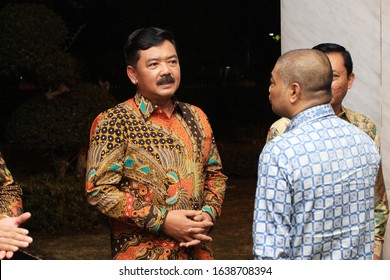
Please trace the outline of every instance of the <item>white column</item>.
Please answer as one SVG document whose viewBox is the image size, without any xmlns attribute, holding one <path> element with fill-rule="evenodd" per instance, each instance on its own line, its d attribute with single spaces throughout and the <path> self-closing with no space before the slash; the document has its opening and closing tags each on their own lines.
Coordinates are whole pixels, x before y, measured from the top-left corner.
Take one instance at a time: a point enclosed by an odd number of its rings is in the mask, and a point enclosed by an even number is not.
<svg viewBox="0 0 390 280">
<path fill-rule="evenodd" d="M 390 1 L 386 0 L 382 0 L 381 11 L 382 28 L 381 29 L 382 34 L 381 41 L 381 55 L 382 53 L 381 62 L 381 106 L 381 121 L 381 127 L 382 157 L 385 175 L 386 186 L 388 198 L 390 199 L 390 79 L 390 28 Z M 384 259 L 390 259 L 390 220 L 387 225 L 387 231 L 385 237 Z"/>
<path fill-rule="evenodd" d="M 334 0 L 330 1 L 318 0 L 281 0 L 281 31 L 282 53 L 292 49 L 311 48 L 320 43 L 336 43 L 344 46 L 350 51 L 354 64 L 354 71 L 356 78 L 353 88 L 348 93 L 344 103 L 347 107 L 369 116 L 377 125 L 381 136 L 382 148 L 381 152 L 387 191 L 390 198 L 390 80 L 390 30 L 384 26 L 390 27 L 390 1 L 384 0 Z M 384 252 L 384 259 L 390 259 L 390 223 L 388 223 Z"/>
</svg>

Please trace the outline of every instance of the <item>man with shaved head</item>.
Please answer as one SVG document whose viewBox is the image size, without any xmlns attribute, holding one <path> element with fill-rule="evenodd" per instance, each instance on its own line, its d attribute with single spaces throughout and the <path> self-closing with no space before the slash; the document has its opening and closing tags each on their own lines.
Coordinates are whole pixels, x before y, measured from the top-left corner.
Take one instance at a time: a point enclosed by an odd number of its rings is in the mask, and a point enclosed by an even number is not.
<svg viewBox="0 0 390 280">
<path fill-rule="evenodd" d="M 336 115 L 346 121 L 356 126 L 372 138 L 376 144 L 380 153 L 380 142 L 379 133 L 376 125 L 368 116 L 345 107 L 342 103 L 349 89 L 351 89 L 354 83 L 355 77 L 353 70 L 353 63 L 351 55 L 347 49 L 339 44 L 331 43 L 321 43 L 312 48 L 318 50 L 326 54 L 329 59 L 332 66 L 333 73 L 332 90 L 332 99 L 330 103 Z M 374 210 L 375 239 L 374 242 L 374 259 L 381 259 L 384 240 L 389 213 L 389 206 L 381 163 L 376 178 L 374 195 L 375 199 Z M 291 120 L 283 117 L 273 123 L 268 131 L 267 138 L 267 142 L 271 140 L 284 132 Z"/>
<path fill-rule="evenodd" d="M 291 120 L 286 129 L 285 133 L 267 143 L 259 156 L 258 179 L 254 211 L 253 234 L 253 251 L 255 259 L 373 259 L 374 225 L 374 185 L 379 166 L 380 158 L 375 142 L 366 134 L 355 126 L 337 117 L 329 103 L 332 98 L 331 88 L 333 75 L 331 65 L 327 56 L 320 51 L 309 49 L 288 51 L 278 59 L 272 72 L 269 90 L 269 97 L 274 113 Z"/>
</svg>

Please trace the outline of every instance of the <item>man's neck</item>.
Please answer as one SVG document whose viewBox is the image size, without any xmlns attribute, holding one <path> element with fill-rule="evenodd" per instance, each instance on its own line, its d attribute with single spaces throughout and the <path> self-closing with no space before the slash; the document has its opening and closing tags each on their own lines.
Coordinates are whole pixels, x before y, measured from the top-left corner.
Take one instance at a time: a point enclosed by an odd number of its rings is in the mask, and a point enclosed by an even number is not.
<svg viewBox="0 0 390 280">
<path fill-rule="evenodd" d="M 157 104 L 159 108 L 160 109 L 169 117 L 171 116 L 173 111 L 174 105 L 171 99 L 170 99 L 166 102 L 161 103 L 157 103 Z"/>
<path fill-rule="evenodd" d="M 341 104 L 339 105 L 332 105 L 332 107 L 334 111 L 336 116 L 339 116 L 342 112 L 342 108 Z"/>
</svg>

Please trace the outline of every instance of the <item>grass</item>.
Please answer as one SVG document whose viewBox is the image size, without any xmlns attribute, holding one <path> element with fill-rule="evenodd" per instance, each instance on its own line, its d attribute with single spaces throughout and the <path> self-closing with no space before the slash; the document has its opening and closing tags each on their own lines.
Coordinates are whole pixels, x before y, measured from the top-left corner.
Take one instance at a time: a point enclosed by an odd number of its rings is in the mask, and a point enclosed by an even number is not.
<svg viewBox="0 0 390 280">
<path fill-rule="evenodd" d="M 254 198 L 256 186 L 256 179 L 251 178 L 249 179 L 229 179 L 221 216 L 216 225 L 211 235 L 213 239 L 213 247 L 216 259 L 223 260 L 241 260 L 252 259 L 252 225 Z M 28 253 L 42 259 L 59 260 L 101 260 L 110 259 L 110 233 L 108 228 L 104 226 L 99 226 L 71 234 L 57 235 L 33 235 L 34 241 L 27 250 Z"/>
<path fill-rule="evenodd" d="M 110 230 L 106 227 L 97 227 L 99 228 L 90 229 L 72 234 L 67 234 L 59 236 L 37 234 L 32 236 L 34 240 L 32 244 L 28 248 L 27 252 L 40 259 L 53 260 L 103 260 L 110 259 Z"/>
</svg>

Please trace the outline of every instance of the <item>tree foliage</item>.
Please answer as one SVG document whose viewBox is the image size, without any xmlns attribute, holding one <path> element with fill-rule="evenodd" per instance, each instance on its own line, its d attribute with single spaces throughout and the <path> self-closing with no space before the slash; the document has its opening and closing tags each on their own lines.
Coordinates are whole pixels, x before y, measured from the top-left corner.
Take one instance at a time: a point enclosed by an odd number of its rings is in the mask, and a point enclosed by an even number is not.
<svg viewBox="0 0 390 280">
<path fill-rule="evenodd" d="M 64 21 L 53 11 L 41 4 L 25 3 L 21 4 L 17 3 L 9 3 L 0 12 L 0 75 L 4 78 L 16 77 L 22 74 L 28 74 L 45 91 L 50 88 L 55 88 L 58 84 L 74 77 L 75 73 L 71 55 L 67 52 L 67 48 L 66 44 L 69 43 L 69 31 Z"/>
<path fill-rule="evenodd" d="M 23 189 L 23 204 L 24 210 L 33 213 L 33 218 L 26 223 L 26 226 L 31 232 L 45 234 L 57 234 L 71 233 L 75 231 L 88 229 L 94 226 L 107 225 L 107 217 L 100 213 L 86 202 L 84 191 L 84 179 L 68 176 L 60 180 L 47 173 L 42 173 L 34 176 L 28 176 L 18 181 Z"/>
<path fill-rule="evenodd" d="M 38 95 L 34 98 L 24 103 L 17 108 L 9 122 L 6 134 L 8 141 L 21 149 L 37 151 L 47 155 L 60 156 L 77 154 L 79 148 L 84 147 L 88 144 L 90 127 L 95 117 L 101 112 L 113 106 L 117 102 L 102 89 L 96 85 L 92 84 L 80 84 L 70 92 L 61 95 L 49 101 L 41 95 Z"/>
</svg>

